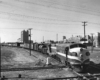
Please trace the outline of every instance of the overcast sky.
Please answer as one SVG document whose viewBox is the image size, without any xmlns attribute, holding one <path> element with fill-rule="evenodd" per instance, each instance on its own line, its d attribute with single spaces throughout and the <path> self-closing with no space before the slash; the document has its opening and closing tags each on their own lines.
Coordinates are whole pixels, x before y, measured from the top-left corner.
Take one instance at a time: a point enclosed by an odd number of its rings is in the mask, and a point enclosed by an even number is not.
<svg viewBox="0 0 100 80">
<path fill-rule="evenodd" d="M 44 36 L 44 40 L 56 40 L 56 34 L 58 34 L 58 40 L 62 40 L 62 36 L 66 36 L 66 38 L 68 38 L 72 36 L 81 35 L 83 36 L 84 32 L 83 27 L 83 23 L 82 22 L 86 21 L 86 34 L 95 33 L 100 32 L 100 0 L 0 0 L 0 33 L 1 41 L 4 42 L 16 42 L 19 37 L 20 39 L 21 35 L 21 31 L 25 29 L 26 30 L 29 28 L 33 28 L 32 31 L 32 40 L 35 41 L 39 42 L 43 40 L 43 36 Z"/>
</svg>

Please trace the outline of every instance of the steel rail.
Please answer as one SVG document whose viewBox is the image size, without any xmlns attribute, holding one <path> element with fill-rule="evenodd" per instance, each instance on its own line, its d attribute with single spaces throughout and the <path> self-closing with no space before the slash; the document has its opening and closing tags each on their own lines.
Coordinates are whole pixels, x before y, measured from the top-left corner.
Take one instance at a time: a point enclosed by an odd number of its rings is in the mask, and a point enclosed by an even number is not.
<svg viewBox="0 0 100 80">
<path fill-rule="evenodd" d="M 99 70 L 100 70 L 100 66 L 94 65 L 88 65 L 95 68 Z"/>
<path fill-rule="evenodd" d="M 82 77 L 77 76 L 75 77 L 58 77 L 46 78 L 32 78 L 22 77 L 18 78 L 20 77 L 11 77 L 7 78 L 5 77 L 0 78 L 1 80 L 12 79 L 10 80 L 17 79 L 21 79 L 19 80 L 23 79 L 27 80 L 28 79 L 29 80 L 30 79 L 34 80 L 32 79 L 39 80 L 57 80 L 70 79 L 77 79 L 78 77 L 78 79 Z"/>
<path fill-rule="evenodd" d="M 24 68 L 10 68 L 6 69 L 8 68 L 4 69 L 1 69 L 1 73 L 2 72 L 15 71 L 20 71 L 31 70 L 35 70 L 48 69 L 53 69 L 62 68 L 66 68 L 66 66 L 51 66 L 47 67 L 36 67 Z"/>
<path fill-rule="evenodd" d="M 57 80 L 61 79 L 59 80 L 66 79 L 71 79 L 72 80 L 72 79 L 85 80 L 92 80 L 90 79 L 95 80 L 93 79 L 98 80 L 100 80 L 99 76 L 100 78 L 100 74 L 98 75 L 96 74 L 94 78 L 94 75 L 88 73 L 87 77 L 89 77 L 87 79 L 82 77 L 83 76 L 77 76 L 73 77 L 75 76 L 71 77 L 57 77 L 45 78 L 35 78 L 27 77 L 23 77 L 20 75 L 17 76 L 19 77 L 8 77 L 8 78 L 4 76 L 0 78 L 1 79 L 5 80 L 8 79 L 13 79 L 11 80 L 16 79 L 22 79 L 26 80 L 29 79 L 27 80 L 31 79 L 42 80 Z"/>
</svg>

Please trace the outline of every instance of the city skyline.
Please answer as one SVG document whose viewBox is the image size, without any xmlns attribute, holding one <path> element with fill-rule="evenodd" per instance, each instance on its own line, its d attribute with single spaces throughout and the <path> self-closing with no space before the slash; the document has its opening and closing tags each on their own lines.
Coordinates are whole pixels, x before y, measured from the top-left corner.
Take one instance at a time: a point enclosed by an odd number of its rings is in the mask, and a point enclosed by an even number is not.
<svg viewBox="0 0 100 80">
<path fill-rule="evenodd" d="M 43 36 L 44 38 L 44 40 L 56 40 L 56 36 L 58 33 L 58 40 L 62 40 L 62 37 L 65 36 L 68 38 L 72 36 L 80 35 L 84 36 L 84 29 L 83 24 L 82 22 L 86 21 L 86 35 L 90 35 L 92 33 L 96 34 L 94 33 L 100 32 L 100 1 L 98 0 L 77 0 L 56 0 L 51 0 L 53 1 L 47 0 L 26 0 L 0 0 L 0 33 L 1 41 L 4 42 L 16 42 L 18 38 L 21 38 L 21 31 L 26 30 L 27 30 L 30 28 L 32 28 L 32 40 L 35 41 L 39 42 L 43 41 Z"/>
</svg>

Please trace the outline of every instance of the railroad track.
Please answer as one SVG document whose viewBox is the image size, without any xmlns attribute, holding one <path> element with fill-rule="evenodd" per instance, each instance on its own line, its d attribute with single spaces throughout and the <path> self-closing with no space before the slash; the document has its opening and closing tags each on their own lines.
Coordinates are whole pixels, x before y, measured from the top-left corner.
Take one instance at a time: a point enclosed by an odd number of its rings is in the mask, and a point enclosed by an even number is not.
<svg viewBox="0 0 100 80">
<path fill-rule="evenodd" d="M 51 66 L 47 67 L 43 66 L 45 67 L 36 67 L 24 68 L 11 68 L 5 69 L 1 69 L 1 73 L 2 72 L 15 71 L 19 71 L 32 70 L 36 70 L 49 69 L 53 69 L 62 68 L 66 68 L 66 66 Z"/>
<path fill-rule="evenodd" d="M 89 72 L 85 73 L 79 73 L 72 69 L 70 70 L 74 72 L 72 73 L 75 73 L 76 77 L 79 78 L 81 79 L 79 80 L 100 80 L 100 74 L 92 73 Z M 98 70 L 99 70 L 100 73 L 100 65 L 98 65 L 98 66 L 94 64 L 95 65 L 90 65 L 88 66 L 93 67 Z M 67 66 L 67 68 L 68 68 L 68 67 Z"/>
<path fill-rule="evenodd" d="M 95 64 L 91 64 L 91 65 L 90 64 L 88 70 L 90 70 L 90 71 L 88 71 L 87 70 L 84 72 L 79 73 L 79 72 L 75 71 L 75 69 L 72 68 L 69 68 L 70 71 L 73 72 L 74 74 L 80 78 L 79 80 L 100 80 L 100 66 L 96 66 Z M 98 72 L 95 72 L 93 70 L 99 71 Z M 93 69 L 91 69 L 92 67 Z M 90 68 L 90 69 L 89 68 Z M 92 72 L 91 72 L 92 71 Z"/>
<path fill-rule="evenodd" d="M 33 70 L 46 69 L 53 69 L 62 68 L 66 68 L 66 66 L 51 66 L 49 67 L 40 67 L 26 68 L 17 68 L 5 69 L 1 69 L 1 73 L 2 72 L 8 71 L 6 72 L 11 71 L 20 71 L 29 70 Z M 81 79 L 79 80 L 100 80 L 100 78 L 97 77 L 100 77 L 100 74 L 96 74 L 86 73 L 79 73 L 73 70 L 70 71 L 74 71 L 73 72 L 76 76 L 76 77 Z M 99 70 L 100 70 L 100 66 L 90 65 L 88 65 L 95 68 Z M 43 54 L 41 55 L 46 55 L 47 57 L 51 57 L 49 55 Z M 58 60 L 52 57 L 54 59 L 57 61 L 58 61 Z M 58 79 L 60 79 L 59 77 Z M 41 53 L 40 52 L 40 54 L 41 54 Z M 32 54 L 32 56 L 33 56 L 33 55 Z M 48 78 L 48 80 L 49 80 L 49 79 Z"/>
<path fill-rule="evenodd" d="M 99 70 L 100 70 L 100 64 L 98 65 L 94 64 L 92 65 L 88 65 L 95 68 Z"/>
<path fill-rule="evenodd" d="M 79 73 L 73 70 L 70 70 L 74 72 L 73 73 L 77 76 L 79 80 L 100 80 L 100 74 L 96 74 L 86 73 Z"/>
</svg>

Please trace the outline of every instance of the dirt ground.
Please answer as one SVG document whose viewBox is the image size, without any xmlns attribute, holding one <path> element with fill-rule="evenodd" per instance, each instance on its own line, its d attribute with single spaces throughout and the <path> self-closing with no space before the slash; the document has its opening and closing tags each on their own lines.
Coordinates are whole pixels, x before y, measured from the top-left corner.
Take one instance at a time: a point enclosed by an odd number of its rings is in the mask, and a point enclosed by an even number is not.
<svg viewBox="0 0 100 80">
<path fill-rule="evenodd" d="M 54 78 L 59 77 L 57 78 L 66 77 L 71 77 L 76 75 L 71 72 L 67 70 L 68 71 L 61 69 L 45 69 L 47 70 L 43 70 L 29 71 L 22 71 L 8 72 L 4 73 L 6 72 L 2 72 L 2 75 L 4 75 L 8 78 L 13 77 L 18 77 L 19 73 L 20 75 L 21 73 L 22 77 L 29 78 Z"/>
<path fill-rule="evenodd" d="M 3 67 L 1 68 L 8 67 L 9 68 L 10 67 L 11 68 L 11 67 L 21 67 L 22 66 L 23 67 L 26 64 L 28 63 L 29 64 L 29 63 L 33 63 L 39 59 L 36 58 L 31 56 L 29 56 L 29 54 L 27 53 L 27 51 L 24 51 L 25 50 L 17 49 L 17 48 L 3 47 L 1 53 L 3 55 L 1 57 L 3 59 L 2 64 Z M 3 56 L 6 56 L 6 61 L 4 61 L 4 57 Z M 7 56 L 7 55 L 9 55 Z M 6 66 L 6 65 L 8 65 Z M 5 54 L 4 54 L 5 53 Z M 12 55 L 13 55 L 13 56 Z M 23 66 L 22 65 L 23 65 Z"/>
<path fill-rule="evenodd" d="M 22 48 L 23 49 L 18 48 L 4 47 L 2 47 L 2 56 L 6 56 L 6 60 L 7 59 L 6 61 L 4 57 L 2 57 L 2 68 L 23 68 L 30 67 L 41 66 L 46 63 L 47 57 L 48 56 L 44 56 L 41 54 L 40 56 L 40 53 L 32 51 L 32 55 L 30 57 L 29 50 L 26 50 Z M 69 77 L 74 76 L 76 75 L 71 72 L 67 70 L 67 68 L 64 69 L 49 69 L 39 70 L 23 71 L 16 71 L 2 72 L 1 74 L 7 77 L 7 78 L 10 77 L 18 77 L 19 74 L 23 75 L 22 76 L 22 77 L 29 78 L 29 77 L 34 78 L 43 78 L 58 77 Z M 59 65 L 59 63 L 54 60 L 52 60 L 52 64 L 57 65 Z M 7 57 L 6 55 L 7 53 Z"/>
<path fill-rule="evenodd" d="M 2 47 L 2 52 L 1 50 L 2 54 L 1 52 L 2 56 L 1 55 L 2 60 L 2 68 L 16 68 L 31 67 L 38 66 L 42 66 L 46 63 L 47 57 L 46 55 L 44 56 L 38 52 L 32 51 L 31 53 L 31 57 L 30 54 L 29 50 L 23 49 L 24 48 L 19 49 L 21 48 L 7 47 Z M 51 69 L 39 70 L 23 71 L 16 71 L 2 72 L 1 74 L 7 77 L 18 77 L 19 74 L 23 75 L 22 76 L 22 77 L 29 78 L 29 77 L 34 78 L 43 78 L 58 77 L 71 77 L 76 75 L 70 71 L 66 68 L 64 69 Z M 96 63 L 100 63 L 100 49 L 95 48 L 93 52 L 90 51 L 91 55 L 90 57 L 92 59 L 90 60 Z M 56 65 L 60 65 L 59 63 L 54 60 L 50 61 L 52 62 L 52 64 Z M 12 79 L 15 80 L 17 79 Z"/>
<path fill-rule="evenodd" d="M 100 48 L 98 48 L 94 47 L 92 52 L 92 48 L 90 47 L 88 48 L 90 52 L 90 60 L 98 64 L 100 63 Z"/>
</svg>

